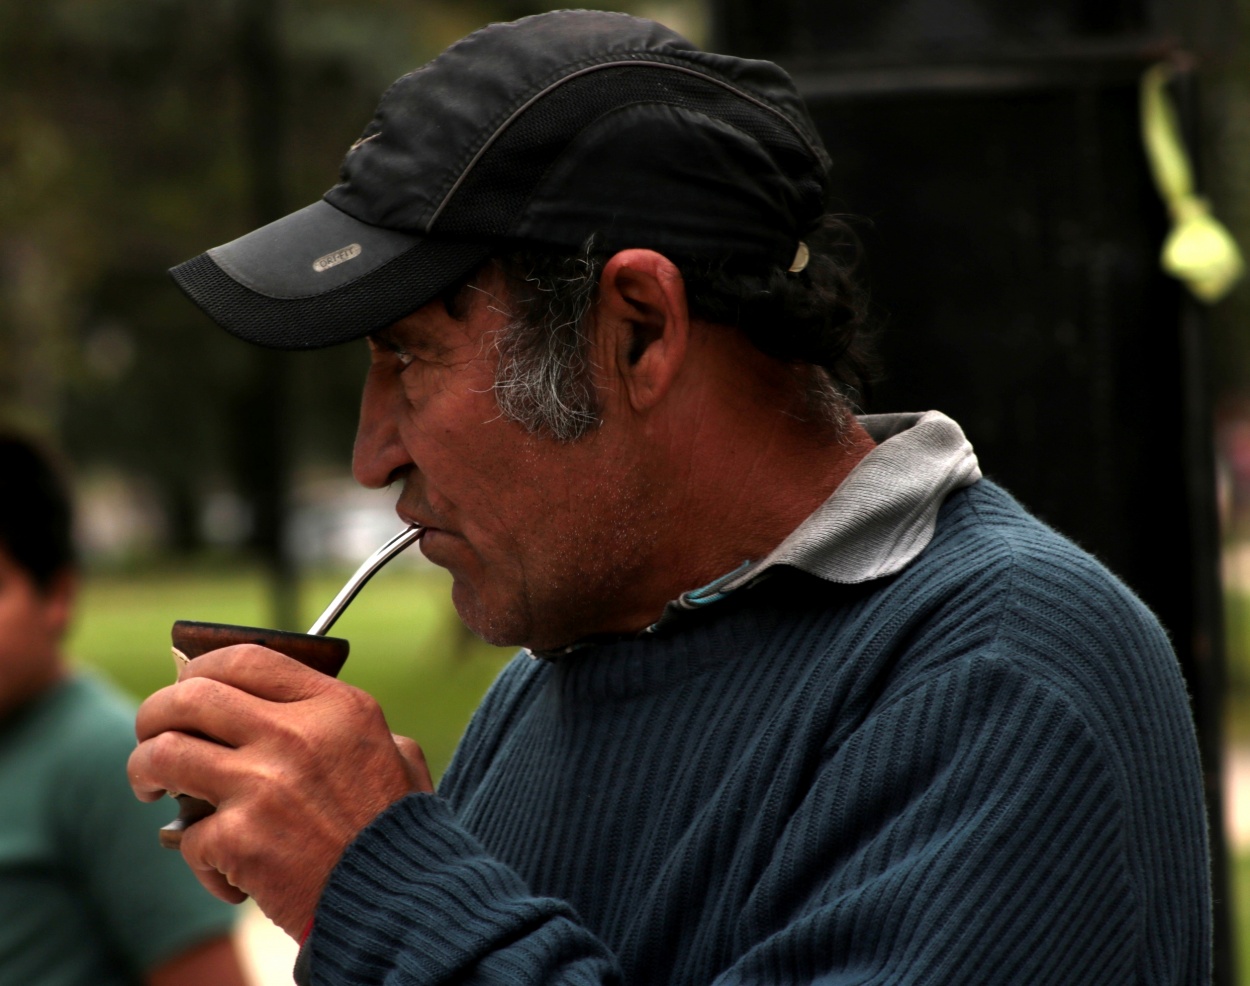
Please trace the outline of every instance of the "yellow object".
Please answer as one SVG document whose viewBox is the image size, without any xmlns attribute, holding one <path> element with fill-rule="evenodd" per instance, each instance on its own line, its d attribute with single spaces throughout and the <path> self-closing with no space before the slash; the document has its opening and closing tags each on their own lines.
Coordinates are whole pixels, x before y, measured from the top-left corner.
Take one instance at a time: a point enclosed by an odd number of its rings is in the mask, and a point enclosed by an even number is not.
<svg viewBox="0 0 1250 986">
<path fill-rule="evenodd" d="M 1155 182 L 1172 218 L 1172 228 L 1162 247 L 1161 265 L 1167 273 L 1185 282 L 1193 294 L 1202 302 L 1213 303 L 1223 298 L 1244 273 L 1244 263 L 1237 245 L 1225 227 L 1210 214 L 1208 202 L 1194 193 L 1191 168 L 1166 88 L 1169 72 L 1167 65 L 1152 66 L 1143 76 L 1141 86 L 1142 137 Z"/>
</svg>

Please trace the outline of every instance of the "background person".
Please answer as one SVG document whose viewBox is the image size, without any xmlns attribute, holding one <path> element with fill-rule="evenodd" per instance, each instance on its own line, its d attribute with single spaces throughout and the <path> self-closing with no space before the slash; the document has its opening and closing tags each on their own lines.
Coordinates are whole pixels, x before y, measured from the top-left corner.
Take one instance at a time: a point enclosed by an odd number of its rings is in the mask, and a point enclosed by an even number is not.
<svg viewBox="0 0 1250 986">
<path fill-rule="evenodd" d="M 1177 664 L 1159 624 L 1109 572 L 986 480 L 960 427 L 940 413 L 852 415 L 864 371 L 861 315 L 844 256 L 844 226 L 824 214 L 829 162 L 790 80 L 776 66 L 700 52 L 659 25 L 618 15 L 575 11 L 543 15 L 481 30 L 390 88 L 325 200 L 176 268 L 179 285 L 229 331 L 258 344 L 302 349 L 367 337 L 371 353 L 355 449 L 354 474 L 365 486 L 399 485 L 398 514 L 427 528 L 421 551 L 451 572 L 459 616 L 486 640 L 525 647 L 484 698 L 436 795 L 413 741 L 394 739 L 370 697 L 260 647 L 233 647 L 204 656 L 140 709 L 130 780 L 145 800 L 171 788 L 208 799 L 219 811 L 184 834 L 183 855 L 207 886 L 229 901 L 247 895 L 303 945 L 298 972 L 306 982 L 953 983 L 1203 983 L 1211 970 L 1206 824 L 1193 726 Z"/>
<path fill-rule="evenodd" d="M 204 891 L 180 862 L 158 848 L 153 834 L 169 817 L 168 805 L 141 805 L 133 799 L 121 771 L 133 747 L 133 705 L 98 678 L 72 671 L 61 648 L 73 611 L 78 573 L 72 544 L 71 503 L 67 487 L 47 455 L 22 435 L 0 431 L 0 983 L 29 986 L 241 986 L 244 981 L 231 938 L 234 915 Z"/>
</svg>

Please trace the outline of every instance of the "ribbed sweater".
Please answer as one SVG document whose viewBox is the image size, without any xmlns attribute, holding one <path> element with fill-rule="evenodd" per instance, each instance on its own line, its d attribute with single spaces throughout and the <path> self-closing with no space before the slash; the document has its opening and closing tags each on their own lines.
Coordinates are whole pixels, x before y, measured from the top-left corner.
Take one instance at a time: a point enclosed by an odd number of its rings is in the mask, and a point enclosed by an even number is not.
<svg viewBox="0 0 1250 986">
<path fill-rule="evenodd" d="M 394 804 L 350 845 L 331 877 L 300 961 L 313 983 L 921 984 L 1202 984 L 1209 981 L 1210 913 L 1206 827 L 1195 737 L 1185 689 L 1166 637 L 1146 608 L 1096 560 L 1030 516 L 1006 492 L 983 480 L 946 496 L 929 545 L 902 570 L 857 584 L 835 584 L 784 566 L 661 633 L 589 646 L 552 661 L 519 656 L 506 667 L 473 719 L 437 795 L 414 795 Z"/>
</svg>

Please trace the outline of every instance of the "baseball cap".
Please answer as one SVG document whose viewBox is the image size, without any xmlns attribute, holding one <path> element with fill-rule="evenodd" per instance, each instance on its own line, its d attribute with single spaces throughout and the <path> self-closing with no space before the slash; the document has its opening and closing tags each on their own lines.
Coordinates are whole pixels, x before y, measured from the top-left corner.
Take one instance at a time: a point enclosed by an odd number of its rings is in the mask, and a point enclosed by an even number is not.
<svg viewBox="0 0 1250 986">
<path fill-rule="evenodd" d="M 597 253 L 635 247 L 655 249 L 678 261 L 711 261 L 735 269 L 760 271 L 790 265 L 802 238 L 823 213 L 829 159 L 789 76 L 773 63 L 705 52 L 657 22 L 611 12 L 565 10 L 489 25 L 456 43 L 423 67 L 400 78 L 383 95 L 373 118 L 345 157 L 338 183 L 317 202 L 173 268 L 170 274 L 185 293 L 222 327 L 249 342 L 280 349 L 314 349 L 363 337 L 411 313 L 467 277 L 492 255 L 526 247 L 576 252 L 591 241 Z"/>
</svg>

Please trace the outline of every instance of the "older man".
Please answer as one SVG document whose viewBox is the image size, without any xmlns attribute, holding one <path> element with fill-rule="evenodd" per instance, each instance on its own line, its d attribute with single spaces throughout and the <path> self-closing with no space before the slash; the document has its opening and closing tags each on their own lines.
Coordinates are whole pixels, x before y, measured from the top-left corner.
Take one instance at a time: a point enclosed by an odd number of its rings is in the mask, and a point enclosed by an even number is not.
<svg viewBox="0 0 1250 986">
<path fill-rule="evenodd" d="M 485 698 L 436 794 L 415 743 L 393 737 L 369 696 L 259 647 L 228 648 L 196 659 L 185 679 L 144 704 L 130 778 L 143 799 L 174 788 L 212 801 L 219 811 L 184 834 L 183 854 L 205 884 L 229 901 L 249 896 L 303 945 L 298 973 L 305 982 L 1199 983 L 1209 975 L 1209 909 L 1204 815 L 1192 723 L 1176 662 L 1156 621 L 1115 578 L 985 480 L 958 426 L 937 412 L 857 418 L 850 411 L 867 365 L 841 224 L 823 214 L 828 159 L 789 80 L 776 66 L 701 52 L 659 25 L 615 14 L 564 11 L 480 30 L 390 88 L 325 200 L 175 269 L 181 287 L 229 331 L 262 345 L 301 349 L 366 338 L 371 351 L 353 468 L 365 486 L 401 483 L 398 514 L 427 527 L 421 550 L 453 574 L 453 603 L 468 626 L 490 641 L 524 647 Z"/>
</svg>

